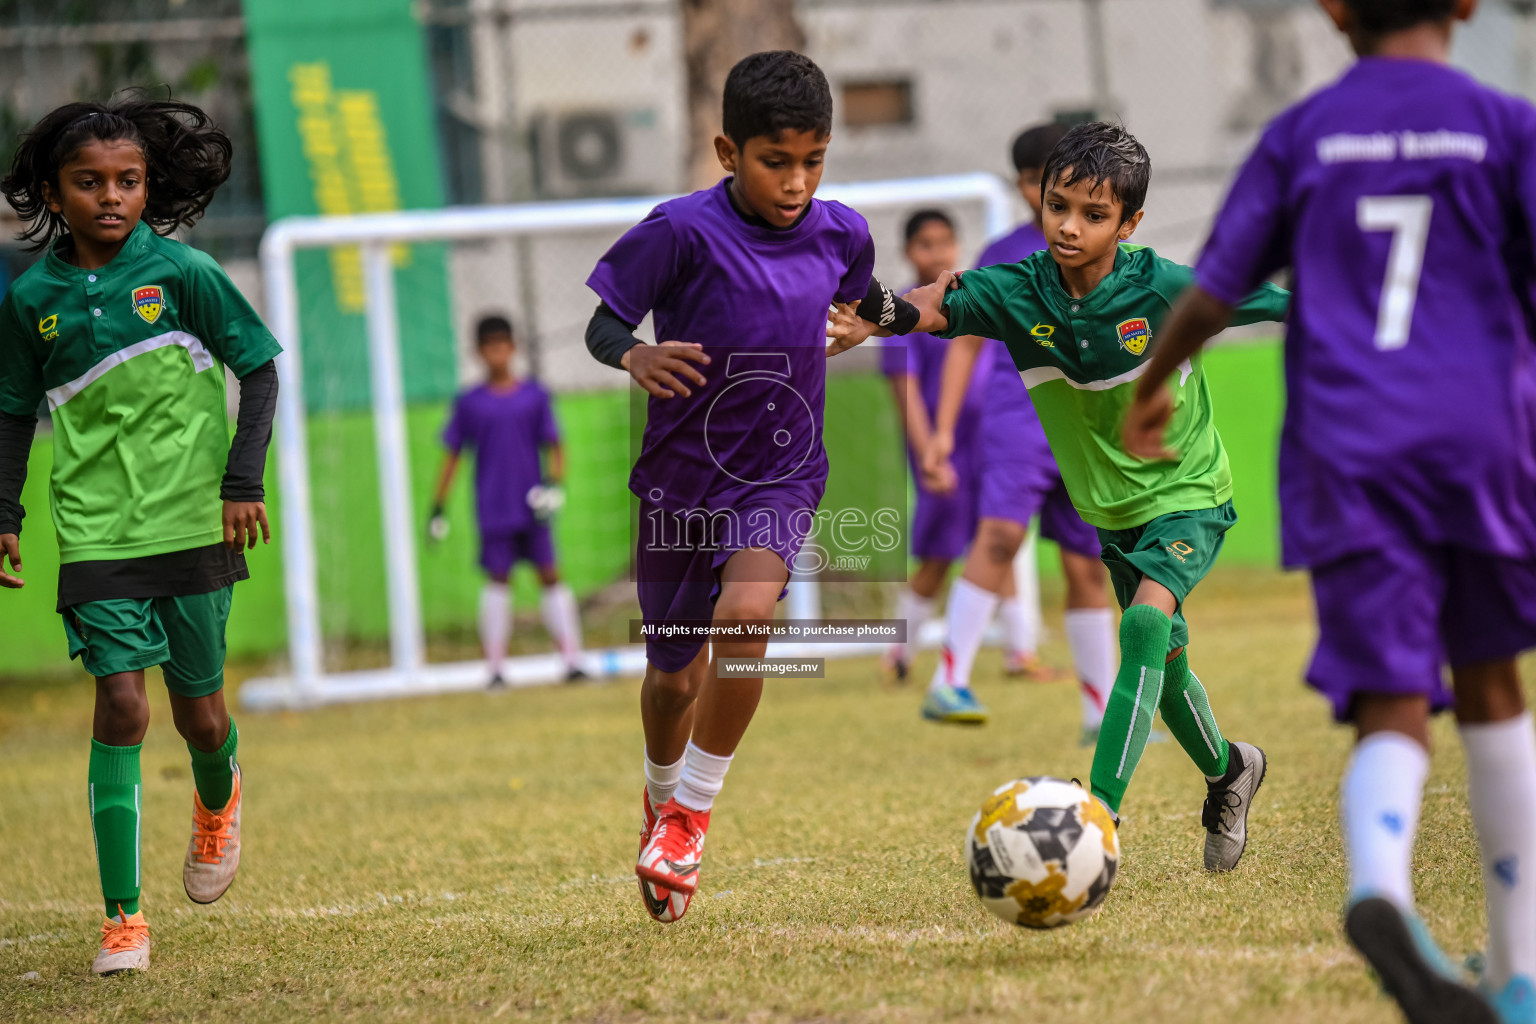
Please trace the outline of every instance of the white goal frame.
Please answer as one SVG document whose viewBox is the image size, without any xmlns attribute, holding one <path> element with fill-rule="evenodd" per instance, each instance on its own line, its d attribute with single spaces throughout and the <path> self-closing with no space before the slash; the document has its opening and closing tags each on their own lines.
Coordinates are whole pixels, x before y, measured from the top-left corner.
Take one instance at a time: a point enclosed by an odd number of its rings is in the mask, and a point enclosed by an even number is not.
<svg viewBox="0 0 1536 1024">
<path fill-rule="evenodd" d="M 241 705 L 252 708 L 295 708 L 329 703 L 479 689 L 487 678 L 484 662 L 426 663 L 410 485 L 392 244 L 551 234 L 593 228 L 628 228 L 670 196 L 626 199 L 561 201 L 325 217 L 289 217 L 273 223 L 263 236 L 260 252 L 268 322 L 283 350 L 277 361 L 281 383 L 276 418 L 289 666 L 288 676 L 249 680 L 240 689 Z M 390 664 L 386 669 L 328 673 L 324 671 L 311 495 L 295 255 L 299 250 L 358 244 L 362 254 L 372 403 L 384 533 Z M 1013 227 L 1013 196 L 1001 179 L 989 173 L 822 185 L 817 195 L 860 209 L 906 207 L 919 203 L 979 201 L 984 205 L 986 235 L 993 238 Z M 644 645 L 585 651 L 583 668 L 594 678 L 641 674 L 644 669 Z M 508 685 L 525 687 L 563 680 L 566 667 L 556 654 L 509 658 L 506 664 Z M 770 644 L 771 655 L 834 657 L 875 653 L 885 644 Z M 820 618 L 819 584 L 808 578 L 790 583 L 789 613 L 794 618 Z M 1039 619 L 1033 540 L 1016 561 L 1021 596 Z M 921 639 L 932 644 L 941 633 L 932 622 Z"/>
</svg>

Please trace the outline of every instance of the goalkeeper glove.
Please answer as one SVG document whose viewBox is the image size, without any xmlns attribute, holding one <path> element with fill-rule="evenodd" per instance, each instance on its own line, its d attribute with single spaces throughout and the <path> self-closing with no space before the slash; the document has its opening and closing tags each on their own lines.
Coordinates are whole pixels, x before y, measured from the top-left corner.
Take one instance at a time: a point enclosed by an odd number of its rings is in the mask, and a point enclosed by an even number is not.
<svg viewBox="0 0 1536 1024">
<path fill-rule="evenodd" d="M 450 530 L 449 522 L 445 514 L 443 505 L 439 503 L 433 506 L 431 511 L 427 529 L 429 541 L 436 543 L 440 543 L 448 537 Z"/>
<path fill-rule="evenodd" d="M 565 499 L 563 489 L 557 484 L 536 485 L 527 492 L 526 500 L 536 517 L 541 520 L 548 519 L 563 506 Z"/>
</svg>

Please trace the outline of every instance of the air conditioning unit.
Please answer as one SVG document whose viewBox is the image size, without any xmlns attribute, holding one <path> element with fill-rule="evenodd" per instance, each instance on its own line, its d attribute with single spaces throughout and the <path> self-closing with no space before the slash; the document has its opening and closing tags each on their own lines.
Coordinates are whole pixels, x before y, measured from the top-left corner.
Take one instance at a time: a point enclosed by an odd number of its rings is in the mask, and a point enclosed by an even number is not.
<svg viewBox="0 0 1536 1024">
<path fill-rule="evenodd" d="M 537 190 L 543 197 L 556 198 L 621 195 L 646 195 L 669 191 L 678 187 L 679 153 L 662 128 L 655 108 L 601 108 L 540 112 L 532 118 L 532 143 Z"/>
</svg>

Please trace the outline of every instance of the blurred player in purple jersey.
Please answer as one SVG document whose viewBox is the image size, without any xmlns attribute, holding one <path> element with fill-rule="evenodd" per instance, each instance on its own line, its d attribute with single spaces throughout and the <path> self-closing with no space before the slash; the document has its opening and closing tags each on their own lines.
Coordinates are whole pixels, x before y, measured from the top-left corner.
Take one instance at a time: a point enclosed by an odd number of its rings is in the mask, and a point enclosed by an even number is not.
<svg viewBox="0 0 1536 1024">
<path fill-rule="evenodd" d="M 511 366 L 516 344 L 510 322 L 501 316 L 483 317 L 476 329 L 477 352 L 487 371 L 487 381 L 457 396 L 442 440 L 447 453 L 437 484 L 428 533 L 435 540 L 446 535 L 445 503 L 464 448 L 474 450 L 477 523 L 481 539 L 480 563 L 487 577 L 480 596 L 478 628 L 493 687 L 502 685 L 502 670 L 512 623 L 510 575 L 516 561 L 528 561 L 537 572 L 542 586 L 541 609 L 546 627 L 562 654 L 570 681 L 585 678 L 580 666 L 581 634 L 575 594 L 559 578 L 548 516 L 560 505 L 563 455 L 549 395 L 536 381 L 517 378 Z M 548 486 L 542 458 L 545 448 L 549 453 Z"/>
<path fill-rule="evenodd" d="M 1171 408 L 1164 380 L 1223 324 L 1230 308 L 1248 289 L 1284 267 L 1292 269 L 1295 299 L 1286 336 L 1287 407 L 1280 451 L 1283 556 L 1286 564 L 1310 569 L 1320 637 L 1306 677 L 1359 736 L 1341 787 L 1341 815 L 1350 868 L 1345 929 L 1414 1024 L 1536 1020 L 1536 734 L 1524 703 L 1514 657 L 1536 645 L 1536 365 L 1532 293 L 1536 280 L 1536 109 L 1447 66 L 1453 21 L 1471 17 L 1476 0 L 1325 0 L 1322 4 L 1361 58 L 1340 80 L 1281 114 L 1266 130 L 1232 187 L 1188 290 L 1169 319 L 1125 425 L 1126 445 L 1147 458 L 1161 458 Z M 1429 760 L 1429 715 L 1453 705 L 1466 757 L 1472 815 L 1481 848 L 1490 935 L 1481 995 L 1461 983 L 1414 913 L 1410 860 Z"/>
<path fill-rule="evenodd" d="M 629 481 L 639 501 L 636 566 L 638 596 L 646 629 L 771 619 L 809 534 L 827 482 L 827 457 L 822 441 L 829 304 L 870 301 L 874 248 L 865 219 L 840 203 L 815 200 L 832 128 L 832 97 L 826 78 L 812 61 L 791 51 L 752 54 L 733 67 L 725 83 L 722 128 L 715 147 L 727 177 L 716 186 L 661 204 L 603 255 L 587 282 L 602 300 L 588 327 L 587 345 L 598 360 L 627 371 L 650 395 L 642 447 Z M 711 648 L 700 635 L 672 638 L 647 633 L 647 674 L 641 692 L 646 784 L 637 874 L 647 910 L 659 922 L 679 919 L 696 891 L 702 851 L 714 801 L 761 697 L 762 678 L 719 678 L 716 658 L 762 658 L 765 640 L 716 639 Z M 915 325 L 917 311 L 881 294 L 873 304 Z M 643 344 L 632 332 L 649 312 L 660 344 Z"/>
<path fill-rule="evenodd" d="M 1065 629 L 1080 684 L 1083 744 L 1093 744 L 1116 673 L 1114 624 L 1097 533 L 1074 509 L 1023 381 L 1001 342 L 969 336 L 948 343 L 930 448 L 933 470 L 925 484 L 942 494 L 954 484 L 961 456 L 962 406 L 981 387 L 976 437 L 976 530 L 962 578 L 952 586 L 948 603 L 946 642 L 922 712 L 937 721 L 984 722 L 987 713 L 970 690 L 970 673 L 985 627 L 997 610 L 1003 615 L 1010 650 L 1005 672 L 1041 679 L 1050 676 L 1033 657 L 1036 641 L 1032 613 L 1013 597 L 1013 564 L 1031 520 L 1039 514 L 1042 535 L 1059 544 L 1066 589 Z M 1041 228 L 1041 175 L 1047 159 L 1068 128 L 1048 123 L 1026 129 L 1013 141 L 1012 152 L 1019 190 L 1034 218 L 989 244 L 977 262 L 978 267 L 1017 262 L 1047 247 Z"/>
<path fill-rule="evenodd" d="M 884 665 L 899 681 L 906 679 L 919 628 L 931 618 L 935 600 L 953 561 L 963 555 L 975 528 L 978 481 L 975 455 L 981 386 L 979 377 L 967 394 L 957 423 L 952 485 L 945 494 L 925 485 L 920 473 L 920 461 L 931 436 L 947 342 L 925 333 L 914 333 L 881 349 L 881 371 L 889 378 L 903 426 L 916 489 L 916 503 L 911 524 L 910 554 L 919 564 L 897 596 L 896 616 L 907 622 L 907 642 L 890 646 Z M 916 275 L 918 286 L 929 284 L 956 265 L 959 251 L 955 227 L 949 215 L 938 209 L 922 209 L 909 216 L 904 229 L 905 254 Z"/>
</svg>

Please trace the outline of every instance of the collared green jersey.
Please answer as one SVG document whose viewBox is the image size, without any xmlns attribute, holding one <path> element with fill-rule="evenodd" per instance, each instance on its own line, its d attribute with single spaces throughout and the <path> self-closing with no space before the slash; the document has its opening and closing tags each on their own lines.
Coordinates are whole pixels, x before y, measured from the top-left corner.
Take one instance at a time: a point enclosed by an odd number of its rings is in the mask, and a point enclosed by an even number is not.
<svg viewBox="0 0 1536 1024">
<path fill-rule="evenodd" d="M 1199 357 L 1182 365 L 1175 383 L 1175 410 L 1167 441 L 1182 456 L 1177 463 L 1143 461 L 1124 450 L 1121 431 L 1124 415 L 1153 350 L 1152 341 L 1176 298 L 1192 279 L 1192 269 L 1160 257 L 1145 246 L 1121 244 L 1111 273 L 1087 296 L 1075 299 L 1065 290 L 1057 265 L 1047 249 L 1024 260 L 965 272 L 944 303 L 949 326 L 942 336 L 979 335 L 1004 341 L 1028 390 L 1075 507 L 1088 523 L 1109 530 L 1131 529 L 1167 513 L 1217 507 L 1232 498 L 1230 464 L 1213 421 L 1212 399 Z M 1290 293 L 1266 283 L 1235 310 L 1233 324 L 1284 319 Z"/>
<path fill-rule="evenodd" d="M 0 412 L 31 416 L 45 399 L 52 416 L 54 455 L 50 500 L 62 563 L 150 556 L 222 542 L 221 482 L 230 446 L 223 365 L 242 377 L 274 358 L 281 348 L 214 259 L 186 245 L 160 237 L 141 221 L 110 264 L 92 271 L 74 267 L 51 251 L 13 283 L 0 305 Z"/>
</svg>

